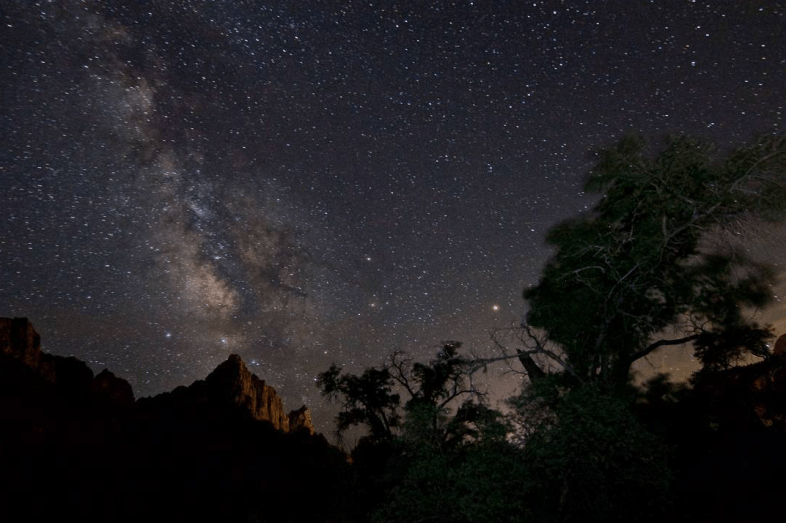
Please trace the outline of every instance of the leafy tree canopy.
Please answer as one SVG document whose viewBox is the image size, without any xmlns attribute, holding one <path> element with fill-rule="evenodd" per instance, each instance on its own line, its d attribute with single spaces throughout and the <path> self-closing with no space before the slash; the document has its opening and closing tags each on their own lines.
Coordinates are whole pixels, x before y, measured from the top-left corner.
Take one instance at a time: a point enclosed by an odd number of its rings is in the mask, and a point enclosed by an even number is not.
<svg viewBox="0 0 786 523">
<path fill-rule="evenodd" d="M 523 292 L 530 308 L 524 326 L 532 343 L 517 355 L 533 379 L 543 375 L 546 358 L 557 362 L 573 383 L 598 384 L 612 388 L 626 385 L 632 363 L 662 346 L 692 342 L 705 366 L 726 366 L 749 354 L 765 356 L 770 330 L 745 317 L 746 307 L 762 307 L 770 301 L 773 273 L 769 267 L 753 261 L 731 243 L 720 241 L 748 220 L 776 220 L 786 211 L 786 138 L 769 137 L 717 159 L 707 145 L 689 138 L 671 139 L 654 154 L 643 139 L 627 137 L 612 148 L 601 151 L 585 187 L 587 191 L 605 192 L 591 213 L 556 225 L 546 239 L 556 250 L 537 285 Z M 663 337 L 670 330 L 681 333 L 674 338 Z"/>
<path fill-rule="evenodd" d="M 458 354 L 462 343 L 450 341 L 444 344 L 434 359 L 427 363 L 414 362 L 402 351 L 393 352 L 381 368 L 368 368 L 361 375 L 345 374 L 334 364 L 326 371 L 318 375 L 317 384 L 326 398 L 342 402 L 342 408 L 337 417 L 337 426 L 339 435 L 351 426 L 365 426 L 371 437 L 378 440 L 389 439 L 402 430 L 411 437 L 461 440 L 466 437 L 480 435 L 479 426 L 490 432 L 501 431 L 495 412 L 481 403 L 484 395 L 474 384 L 471 376 L 477 368 L 475 361 Z M 449 405 L 461 398 L 467 400 L 457 408 L 454 417 L 448 416 Z M 403 404 L 397 389 L 410 396 Z"/>
<path fill-rule="evenodd" d="M 528 474 L 537 479 L 528 494 L 527 506 L 535 513 L 537 521 L 570 522 L 659 521 L 668 508 L 668 495 L 671 478 L 667 448 L 641 425 L 632 413 L 627 402 L 594 386 L 576 387 L 552 403 L 554 417 L 545 419 L 527 441 L 524 451 Z M 512 401 L 530 401 L 525 395 Z"/>
<path fill-rule="evenodd" d="M 343 404 L 337 419 L 339 432 L 353 425 L 365 426 L 369 433 L 352 452 L 363 500 L 373 512 L 372 519 L 385 522 L 412 521 L 454 522 L 473 521 L 516 521 L 524 509 L 519 495 L 510 497 L 509 493 L 521 491 L 526 484 L 521 453 L 505 439 L 511 430 L 502 415 L 485 404 L 483 393 L 473 383 L 473 374 L 479 367 L 476 360 L 461 356 L 459 342 L 447 342 L 428 363 L 415 362 L 403 352 L 393 352 L 381 368 L 366 369 L 361 375 L 344 374 L 335 365 L 319 375 L 318 384 L 325 396 L 339 400 Z M 409 397 L 404 402 L 396 390 Z"/>
<path fill-rule="evenodd" d="M 769 137 L 719 157 L 705 144 L 689 138 L 670 139 L 657 151 L 640 138 L 626 138 L 600 153 L 586 184 L 586 190 L 604 193 L 592 212 L 552 227 L 546 239 L 556 249 L 538 284 L 523 293 L 530 307 L 522 328 L 514 330 L 520 341 L 516 353 L 487 358 L 467 358 L 459 354 L 460 343 L 448 342 L 429 363 L 418 363 L 395 351 L 381 368 L 369 368 L 360 375 L 345 374 L 334 365 L 317 379 L 323 395 L 343 403 L 337 420 L 339 433 L 353 425 L 364 425 L 371 435 L 355 451 L 359 488 L 379 521 L 651 521 L 661 520 L 667 508 L 674 475 L 670 465 L 670 450 L 635 417 L 629 385 L 631 364 L 664 346 L 691 343 L 706 370 L 724 369 L 752 356 L 768 357 L 769 327 L 753 321 L 750 311 L 769 304 L 774 274 L 769 266 L 752 260 L 734 238 L 750 224 L 778 220 L 786 213 L 786 137 Z M 530 379 L 520 396 L 510 399 L 517 431 L 500 414 L 487 406 L 472 380 L 473 373 L 489 363 L 518 357 Z"/>
<path fill-rule="evenodd" d="M 334 364 L 327 370 L 317 376 L 317 385 L 328 400 L 342 401 L 342 408 L 336 419 L 338 435 L 355 425 L 363 425 L 367 427 L 371 436 L 380 439 L 389 438 L 395 429 L 400 426 L 401 418 L 399 410 L 401 396 L 393 391 L 394 383 L 387 368 L 377 369 L 373 367 L 366 369 L 362 375 L 341 374 L 341 369 Z"/>
</svg>

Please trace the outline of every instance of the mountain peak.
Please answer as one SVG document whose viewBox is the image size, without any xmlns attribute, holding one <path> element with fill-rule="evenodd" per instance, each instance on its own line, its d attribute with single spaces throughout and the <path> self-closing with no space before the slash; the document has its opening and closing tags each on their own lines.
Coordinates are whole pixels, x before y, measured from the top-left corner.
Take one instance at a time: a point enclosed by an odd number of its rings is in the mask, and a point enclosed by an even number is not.
<svg viewBox="0 0 786 523">
<path fill-rule="evenodd" d="M 227 400 L 248 410 L 255 419 L 268 421 L 276 428 L 285 432 L 304 429 L 313 434 L 314 430 L 311 420 L 311 413 L 305 406 L 288 414 L 284 411 L 282 401 L 274 388 L 249 371 L 241 357 L 236 354 L 232 354 L 208 375 L 205 381 L 211 395 L 218 399 Z"/>
<path fill-rule="evenodd" d="M 250 372 L 240 356 L 236 354 L 231 354 L 226 361 L 222 362 L 205 380 L 210 396 L 220 400 L 229 401 L 248 410 L 255 419 L 268 421 L 276 428 L 285 432 L 289 432 L 289 419 L 283 408 L 283 404 L 275 389 Z"/>
</svg>

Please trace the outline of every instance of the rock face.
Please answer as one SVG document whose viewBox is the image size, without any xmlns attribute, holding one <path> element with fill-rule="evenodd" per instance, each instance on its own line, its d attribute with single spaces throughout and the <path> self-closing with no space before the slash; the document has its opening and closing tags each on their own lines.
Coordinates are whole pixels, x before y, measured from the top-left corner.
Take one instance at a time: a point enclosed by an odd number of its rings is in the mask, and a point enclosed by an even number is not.
<svg viewBox="0 0 786 523">
<path fill-rule="evenodd" d="M 0 318 L 0 354 L 4 354 L 19 361 L 49 381 L 55 382 L 55 372 L 54 363 L 48 358 L 44 358 L 41 350 L 40 337 L 27 318 Z"/>
<path fill-rule="evenodd" d="M 768 359 L 745 366 L 736 367 L 710 375 L 703 375 L 694 385 L 695 389 L 712 397 L 718 404 L 723 406 L 725 416 L 736 416 L 741 419 L 747 414 L 755 415 L 755 421 L 767 427 L 776 425 L 786 430 L 786 334 L 779 337 L 775 344 L 773 352 Z M 731 402 L 727 406 L 726 401 Z"/>
<path fill-rule="evenodd" d="M 283 405 L 274 388 L 266 385 L 264 380 L 260 379 L 249 371 L 239 356 L 233 354 L 224 362 L 219 365 L 205 380 L 210 395 L 215 399 L 227 400 L 248 410 L 253 418 L 270 422 L 274 427 L 285 432 L 289 432 L 289 419 L 283 408 Z"/>
<path fill-rule="evenodd" d="M 303 408 L 287 416 L 274 389 L 250 373 L 238 356 L 231 356 L 204 379 L 163 394 L 135 401 L 130 384 L 106 370 L 96 374 L 80 359 L 41 353 L 39 336 L 26 319 L 0 319 L 0 521 L 62 521 L 135 523 L 139 521 L 211 521 L 324 522 L 336 520 L 326 515 L 341 509 L 348 468 L 345 453 L 331 446 L 322 435 L 309 435 L 299 429 L 313 431 L 308 410 Z M 299 434 L 285 433 L 294 427 Z"/>
<path fill-rule="evenodd" d="M 305 406 L 288 414 L 284 411 L 282 400 L 274 389 L 249 371 L 239 355 L 233 354 L 222 363 L 203 381 L 199 381 L 180 391 L 181 398 L 188 398 L 193 401 L 221 402 L 234 404 L 249 412 L 254 419 L 270 422 L 276 429 L 286 432 L 303 429 L 313 434 L 314 428 L 311 422 L 311 413 Z"/>
<path fill-rule="evenodd" d="M 187 387 L 179 387 L 172 392 L 163 394 L 152 400 L 162 406 L 167 403 L 196 405 L 208 403 L 215 405 L 235 405 L 247 411 L 255 419 L 268 422 L 282 432 L 306 430 L 311 434 L 315 434 L 310 412 L 305 406 L 288 414 L 284 410 L 282 401 L 275 389 L 250 372 L 240 357 L 233 354 L 203 380 L 198 381 Z M 136 404 L 130 384 L 106 369 L 94 377 L 93 372 L 86 364 L 76 358 L 51 355 L 41 351 L 40 337 L 27 318 L 0 318 L 0 353 L 21 363 L 49 382 L 56 385 L 59 393 L 71 397 L 86 397 L 90 395 L 110 400 L 116 405 L 130 406 Z"/>
<path fill-rule="evenodd" d="M 91 381 L 91 390 L 94 394 L 108 398 L 116 404 L 129 406 L 135 402 L 132 388 L 128 382 L 115 376 L 111 371 L 105 369 Z"/>
<path fill-rule="evenodd" d="M 74 357 L 65 357 L 42 352 L 39 335 L 27 318 L 0 318 L 0 353 L 18 361 L 45 380 L 57 386 L 58 393 L 65 396 L 86 397 L 92 393 L 101 396 L 108 396 L 112 399 L 118 399 L 127 404 L 135 402 L 130 384 L 106 370 L 94 378 L 93 371 L 82 361 Z"/>
<path fill-rule="evenodd" d="M 314 433 L 314 428 L 312 423 L 311 412 L 304 404 L 300 409 L 290 412 L 288 416 L 289 420 L 289 428 L 290 432 L 295 432 L 301 430 L 307 430 L 312 436 Z"/>
<path fill-rule="evenodd" d="M 782 356 L 786 355 L 786 334 L 782 334 L 777 340 L 774 347 L 773 355 L 778 356 Z"/>
<path fill-rule="evenodd" d="M 139 405 L 143 410 L 162 413 L 199 409 L 212 409 L 222 411 L 237 409 L 246 413 L 256 420 L 268 422 L 276 429 L 285 433 L 305 430 L 314 435 L 314 429 L 310 411 L 304 406 L 287 414 L 284 409 L 282 401 L 275 389 L 249 371 L 239 355 L 232 354 L 203 380 L 198 380 L 188 386 L 180 386 L 170 392 L 140 400 Z"/>
</svg>

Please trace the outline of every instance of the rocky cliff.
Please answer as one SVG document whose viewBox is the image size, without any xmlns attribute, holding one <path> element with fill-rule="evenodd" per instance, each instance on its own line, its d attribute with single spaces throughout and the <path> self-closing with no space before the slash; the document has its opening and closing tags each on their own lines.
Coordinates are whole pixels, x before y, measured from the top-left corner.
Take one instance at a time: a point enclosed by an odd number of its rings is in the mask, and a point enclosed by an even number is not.
<svg viewBox="0 0 786 523">
<path fill-rule="evenodd" d="M 94 377 L 93 371 L 82 361 L 76 358 L 53 355 L 42 351 L 40 337 L 27 318 L 0 318 L 0 354 L 30 370 L 44 381 L 55 385 L 59 394 L 69 396 L 91 396 L 118 401 L 126 405 L 134 403 L 133 392 L 129 383 L 106 370 Z"/>
<path fill-rule="evenodd" d="M 187 387 L 180 387 L 168 395 L 153 398 L 152 401 L 171 401 L 177 404 L 229 404 L 237 406 L 248 412 L 254 419 L 271 423 L 276 429 L 287 432 L 303 428 L 314 434 L 310 411 L 305 407 L 287 414 L 284 409 L 282 401 L 275 389 L 249 371 L 239 355 L 232 354 L 203 380 L 199 380 Z"/>
<path fill-rule="evenodd" d="M 288 432 L 289 428 L 289 419 L 284 410 L 282 401 L 273 387 L 266 385 L 265 381 L 260 379 L 249 371 L 242 360 L 238 355 L 232 354 L 227 360 L 219 365 L 205 380 L 211 393 L 217 397 L 234 403 L 247 409 L 255 419 L 268 421 L 277 429 Z"/>
<path fill-rule="evenodd" d="M 154 397 L 135 401 L 130 384 L 105 369 L 94 377 L 92 369 L 76 358 L 51 355 L 41 351 L 41 340 L 30 322 L 22 318 L 0 320 L 0 521 L 64 521 L 129 523 L 143 521 L 309 522 L 336 521 L 328 514 L 342 510 L 343 483 L 349 465 L 345 454 L 329 444 L 322 435 L 313 435 L 309 411 L 305 407 L 286 415 L 277 392 L 251 373 L 238 356 L 231 356 L 203 380 Z"/>
<path fill-rule="evenodd" d="M 304 404 L 300 409 L 290 412 L 288 416 L 289 420 L 289 430 L 293 432 L 301 430 L 305 430 L 313 435 L 315 430 L 312 423 L 311 412 Z"/>
<path fill-rule="evenodd" d="M 105 369 L 95 377 L 91 382 L 91 391 L 96 394 L 101 395 L 108 398 L 115 403 L 121 405 L 131 405 L 135 402 L 132 388 L 128 382 L 116 376 L 107 369 Z"/>
<path fill-rule="evenodd" d="M 199 380 L 187 387 L 179 387 L 170 393 L 165 393 L 142 403 L 160 408 L 174 408 L 178 405 L 189 404 L 233 405 L 245 410 L 255 419 L 271 423 L 275 428 L 284 432 L 304 430 L 314 433 L 310 412 L 305 406 L 286 414 L 281 399 L 274 389 L 249 371 L 240 356 L 233 354 L 203 380 Z M 84 362 L 72 357 L 54 356 L 41 351 L 41 338 L 27 318 L 0 318 L 0 354 L 17 361 L 45 380 L 55 385 L 61 394 L 82 396 L 91 395 L 110 400 L 120 406 L 129 406 L 135 404 L 134 395 L 130 384 L 106 369 L 96 376 Z"/>
<path fill-rule="evenodd" d="M 54 363 L 41 352 L 40 337 L 27 318 L 0 318 L 0 353 L 20 362 L 50 382 L 55 382 L 55 374 Z"/>
</svg>

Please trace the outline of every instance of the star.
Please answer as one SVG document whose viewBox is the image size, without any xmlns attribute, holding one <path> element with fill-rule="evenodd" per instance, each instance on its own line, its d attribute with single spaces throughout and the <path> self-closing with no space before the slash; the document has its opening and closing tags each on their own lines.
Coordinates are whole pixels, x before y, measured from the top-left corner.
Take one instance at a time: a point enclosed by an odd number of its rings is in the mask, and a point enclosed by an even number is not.
<svg viewBox="0 0 786 523">
<path fill-rule="evenodd" d="M 553 225 L 591 210 L 597 197 L 581 190 L 595 151 L 626 134 L 692 134 L 726 148 L 758 134 L 784 131 L 783 8 L 771 5 L 611 1 L 587 9 L 586 2 L 566 0 L 556 12 L 537 3 L 456 3 L 402 1 L 395 11 L 364 3 L 297 9 L 262 0 L 254 11 L 228 0 L 215 0 L 206 16 L 197 16 L 187 2 L 19 2 L 1 10 L 3 147 L 0 151 L 0 316 L 31 318 L 50 352 L 103 362 L 131 383 L 137 397 L 163 392 L 205 377 L 232 352 L 255 363 L 261 378 L 282 383 L 287 407 L 314 393 L 313 377 L 334 362 L 354 373 L 381 362 L 389 351 L 402 347 L 423 362 L 444 339 L 462 341 L 464 347 L 488 347 L 489 325 L 525 309 L 520 291 L 536 282 L 551 253 L 544 236 Z M 761 259 L 784 259 L 786 230 L 771 237 Z M 315 413 L 317 428 L 328 432 L 333 413 Z M 516 388 L 515 376 L 499 376 L 499 391 Z M 785 312 L 778 310 L 765 318 L 780 329 Z M 493 315 L 473 315 L 479 307 Z"/>
</svg>

